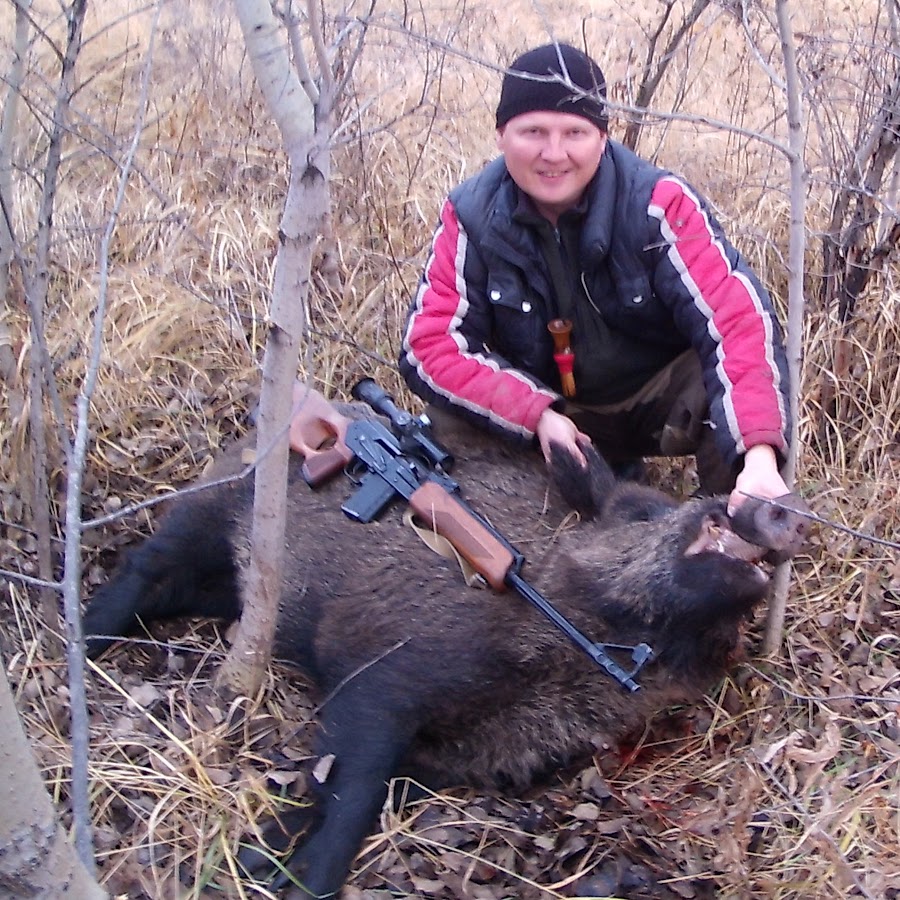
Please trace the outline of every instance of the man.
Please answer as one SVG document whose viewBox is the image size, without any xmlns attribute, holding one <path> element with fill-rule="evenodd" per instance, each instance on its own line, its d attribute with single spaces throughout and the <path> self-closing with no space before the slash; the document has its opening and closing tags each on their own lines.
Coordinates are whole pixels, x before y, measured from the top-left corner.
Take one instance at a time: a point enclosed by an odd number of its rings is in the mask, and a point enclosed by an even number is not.
<svg viewBox="0 0 900 900">
<path fill-rule="evenodd" d="M 729 492 L 732 511 L 750 494 L 772 499 L 789 492 L 778 470 L 787 452 L 789 399 L 786 356 L 771 300 L 696 193 L 678 177 L 647 163 L 608 137 L 604 76 L 595 62 L 572 46 L 549 44 L 522 54 L 504 77 L 496 115 L 497 144 L 502 156 L 452 191 L 444 203 L 430 253 L 406 326 L 399 366 L 410 388 L 432 404 L 514 439 L 538 442 L 546 458 L 551 441 L 561 444 L 583 461 L 582 447 L 591 441 L 613 462 L 625 465 L 650 455 L 695 455 L 702 489 L 708 493 Z M 558 320 L 572 327 L 557 347 L 547 325 Z"/>
</svg>

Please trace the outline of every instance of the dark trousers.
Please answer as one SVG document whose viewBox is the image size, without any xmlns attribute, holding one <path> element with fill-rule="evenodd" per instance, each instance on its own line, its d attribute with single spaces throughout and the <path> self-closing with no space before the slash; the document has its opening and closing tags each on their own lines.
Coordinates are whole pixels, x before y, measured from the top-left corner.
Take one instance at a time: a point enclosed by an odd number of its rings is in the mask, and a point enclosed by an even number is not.
<svg viewBox="0 0 900 900">
<path fill-rule="evenodd" d="M 613 465 L 622 465 L 647 457 L 695 456 L 701 489 L 706 494 L 730 493 L 741 466 L 727 464 L 716 446 L 714 434 L 709 422 L 709 406 L 698 357 L 692 349 L 677 357 L 631 397 L 614 404 L 599 406 L 590 406 L 568 401 L 564 411 L 582 431 L 589 435 L 597 448 Z"/>
</svg>

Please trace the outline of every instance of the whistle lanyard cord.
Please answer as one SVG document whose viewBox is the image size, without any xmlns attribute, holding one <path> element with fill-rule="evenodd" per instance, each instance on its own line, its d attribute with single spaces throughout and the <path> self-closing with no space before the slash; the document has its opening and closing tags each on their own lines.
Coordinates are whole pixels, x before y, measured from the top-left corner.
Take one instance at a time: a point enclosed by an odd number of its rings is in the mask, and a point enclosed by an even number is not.
<svg viewBox="0 0 900 900">
<path fill-rule="evenodd" d="M 548 299 L 549 311 L 548 320 L 559 318 L 572 319 L 573 311 L 572 280 L 568 273 L 564 256 L 564 248 L 559 230 L 547 224 L 537 229 L 540 239 L 541 251 L 550 276 L 551 295 Z"/>
</svg>

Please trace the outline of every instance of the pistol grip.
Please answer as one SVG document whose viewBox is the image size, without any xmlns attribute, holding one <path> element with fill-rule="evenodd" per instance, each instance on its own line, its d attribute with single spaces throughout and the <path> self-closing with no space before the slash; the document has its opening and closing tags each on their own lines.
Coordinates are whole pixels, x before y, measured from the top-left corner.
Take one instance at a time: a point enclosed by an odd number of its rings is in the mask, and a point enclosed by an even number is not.
<svg viewBox="0 0 900 900">
<path fill-rule="evenodd" d="M 341 471 L 353 458 L 353 453 L 342 443 L 338 442 L 327 448 L 308 452 L 302 466 L 302 475 L 307 484 L 314 487 Z"/>
<path fill-rule="evenodd" d="M 514 561 L 512 553 L 474 516 L 446 490 L 434 482 L 429 481 L 416 490 L 409 499 L 409 505 L 422 522 L 432 527 L 434 531 L 446 538 L 477 572 L 485 578 L 492 588 L 499 591 L 505 590 L 507 575 Z"/>
</svg>

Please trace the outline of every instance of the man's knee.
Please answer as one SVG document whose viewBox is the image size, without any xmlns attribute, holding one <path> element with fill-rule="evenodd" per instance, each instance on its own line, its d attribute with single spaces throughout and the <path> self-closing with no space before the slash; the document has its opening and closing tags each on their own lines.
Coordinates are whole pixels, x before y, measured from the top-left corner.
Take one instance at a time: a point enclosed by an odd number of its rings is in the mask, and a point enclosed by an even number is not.
<svg viewBox="0 0 900 900">
<path fill-rule="evenodd" d="M 709 429 L 709 402 L 698 357 L 693 351 L 681 355 L 671 365 L 670 378 L 655 400 L 667 413 L 659 436 L 660 450 L 663 456 L 694 455 Z"/>
</svg>

